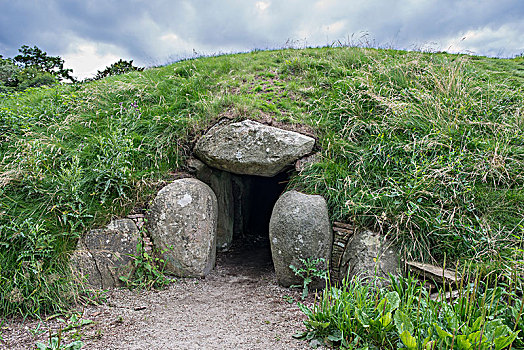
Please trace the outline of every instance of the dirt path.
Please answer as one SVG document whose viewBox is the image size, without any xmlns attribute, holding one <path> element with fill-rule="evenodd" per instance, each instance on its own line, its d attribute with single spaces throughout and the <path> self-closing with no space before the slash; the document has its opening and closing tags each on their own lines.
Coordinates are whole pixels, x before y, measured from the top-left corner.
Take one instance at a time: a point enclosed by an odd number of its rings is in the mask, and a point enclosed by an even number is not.
<svg viewBox="0 0 524 350">
<path fill-rule="evenodd" d="M 311 349 L 306 343 L 292 338 L 293 334 L 304 329 L 302 322 L 304 316 L 299 310 L 295 303 L 288 303 L 289 295 L 298 300 L 299 293 L 277 286 L 275 276 L 271 268 L 250 267 L 219 263 L 216 269 L 204 279 L 180 279 L 164 291 L 138 292 L 123 290 L 112 290 L 107 295 L 107 301 L 104 305 L 89 307 L 83 310 L 83 318 L 95 321 L 91 324 L 80 328 L 79 332 L 85 345 L 83 349 L 107 350 L 126 349 L 304 349 Z M 31 331 L 38 327 L 38 322 L 12 323 L 2 326 L 2 335 L 5 341 L 0 341 L 0 349 L 33 349 L 36 341 L 44 341 L 47 333 L 34 336 Z M 54 319 L 39 329 L 43 331 L 49 327 L 57 329 L 60 323 Z"/>
</svg>

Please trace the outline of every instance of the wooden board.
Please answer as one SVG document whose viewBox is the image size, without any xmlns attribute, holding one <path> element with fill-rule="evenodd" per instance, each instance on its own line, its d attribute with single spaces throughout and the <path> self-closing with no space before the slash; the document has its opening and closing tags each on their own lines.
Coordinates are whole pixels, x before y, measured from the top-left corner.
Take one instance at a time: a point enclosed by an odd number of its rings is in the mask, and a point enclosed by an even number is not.
<svg viewBox="0 0 524 350">
<path fill-rule="evenodd" d="M 430 264 L 409 261 L 405 263 L 409 269 L 414 272 L 420 275 L 424 278 L 431 280 L 439 284 L 456 284 L 460 282 L 460 278 L 459 274 L 454 271 L 435 266 Z"/>
</svg>

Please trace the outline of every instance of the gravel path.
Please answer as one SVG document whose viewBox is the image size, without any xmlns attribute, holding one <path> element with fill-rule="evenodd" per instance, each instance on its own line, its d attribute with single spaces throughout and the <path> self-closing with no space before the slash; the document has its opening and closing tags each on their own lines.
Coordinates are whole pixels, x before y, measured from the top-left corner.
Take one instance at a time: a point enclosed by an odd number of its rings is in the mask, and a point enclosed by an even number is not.
<svg viewBox="0 0 524 350">
<path fill-rule="evenodd" d="M 293 334 L 304 329 L 302 322 L 305 318 L 296 305 L 288 302 L 289 296 L 298 299 L 300 293 L 277 286 L 274 273 L 271 268 L 262 269 L 219 264 L 215 270 L 204 279 L 180 279 L 165 290 L 136 292 L 122 289 L 114 290 L 107 293 L 107 300 L 104 305 L 87 307 L 83 311 L 84 318 L 95 322 L 77 330 L 85 345 L 82 349 L 107 350 L 127 349 L 276 349 L 311 349 L 306 343 L 292 338 Z M 0 342 L 0 349 L 33 349 L 36 341 L 45 341 L 48 327 L 56 330 L 60 324 L 56 319 L 40 326 L 41 335 L 33 335 L 31 330 L 37 329 L 38 322 L 34 321 L 24 323 L 11 321 L 1 327 L 4 340 Z M 69 338 L 75 331 L 68 331 Z"/>
</svg>

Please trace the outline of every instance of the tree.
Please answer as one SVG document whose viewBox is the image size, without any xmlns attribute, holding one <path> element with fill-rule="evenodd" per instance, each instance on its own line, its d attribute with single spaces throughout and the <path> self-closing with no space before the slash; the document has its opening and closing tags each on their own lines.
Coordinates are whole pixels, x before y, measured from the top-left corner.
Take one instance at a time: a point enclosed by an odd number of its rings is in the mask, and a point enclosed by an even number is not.
<svg viewBox="0 0 524 350">
<path fill-rule="evenodd" d="M 46 72 L 56 77 L 58 81 L 67 80 L 75 83 L 75 79 L 72 75 L 72 69 L 64 68 L 64 60 L 58 56 L 48 56 L 46 52 L 43 51 L 36 46 L 32 47 L 32 48 L 24 44 L 19 50 L 20 54 L 14 57 L 13 61 L 19 65 L 23 69 L 31 67 L 40 72 Z"/>
<path fill-rule="evenodd" d="M 31 66 L 21 69 L 17 75 L 17 90 L 24 90 L 31 87 L 50 86 L 57 84 L 59 80 L 57 76 L 45 71 L 40 70 L 35 67 Z"/>
<path fill-rule="evenodd" d="M 101 71 L 98 71 L 94 78 L 90 80 L 98 80 L 106 77 L 111 76 L 122 74 L 133 71 L 140 71 L 144 70 L 144 67 L 138 67 L 133 65 L 133 60 L 128 61 L 122 59 L 112 64 Z"/>
<path fill-rule="evenodd" d="M 18 81 L 17 76 L 20 72 L 20 68 L 15 64 L 14 64 L 12 60 L 8 58 L 4 59 L 2 55 L 0 55 L 0 92 L 8 91 L 14 89 L 18 85 Z"/>
</svg>

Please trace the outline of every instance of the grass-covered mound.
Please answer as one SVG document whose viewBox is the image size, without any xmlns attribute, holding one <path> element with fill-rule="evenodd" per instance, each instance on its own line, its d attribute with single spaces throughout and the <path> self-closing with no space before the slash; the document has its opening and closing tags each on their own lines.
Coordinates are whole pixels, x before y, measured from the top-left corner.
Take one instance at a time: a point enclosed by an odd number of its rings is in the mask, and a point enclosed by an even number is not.
<svg viewBox="0 0 524 350">
<path fill-rule="evenodd" d="M 322 156 L 320 162 L 293 178 L 290 187 L 324 196 L 328 201 L 332 220 L 348 221 L 379 231 L 396 240 L 406 257 L 428 261 L 474 259 L 485 261 L 514 256 L 515 248 L 521 248 L 524 225 L 524 59 L 492 59 L 468 56 L 354 48 L 318 49 L 272 51 L 196 59 L 85 84 L 36 89 L 0 97 L 0 314 L 36 314 L 61 308 L 76 295 L 76 287 L 67 272 L 67 258 L 78 236 L 85 230 L 147 204 L 154 192 L 178 170 L 182 170 L 194 139 L 218 118 L 273 118 L 281 122 L 307 124 L 317 131 Z"/>
</svg>

